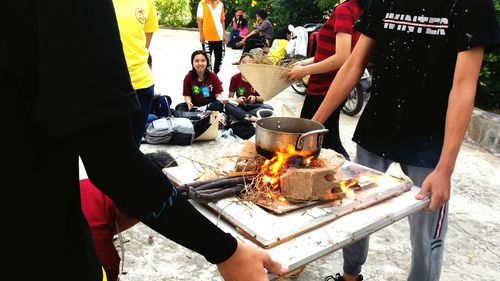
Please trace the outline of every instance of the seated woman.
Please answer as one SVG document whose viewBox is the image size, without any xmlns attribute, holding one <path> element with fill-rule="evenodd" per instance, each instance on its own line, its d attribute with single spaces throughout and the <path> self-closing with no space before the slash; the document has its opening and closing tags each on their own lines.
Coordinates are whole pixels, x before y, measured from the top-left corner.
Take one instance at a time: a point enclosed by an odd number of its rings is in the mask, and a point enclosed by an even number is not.
<svg viewBox="0 0 500 281">
<path fill-rule="evenodd" d="M 254 122 L 258 120 L 257 115 L 257 111 L 264 109 L 273 110 L 273 107 L 267 104 L 263 104 L 263 100 L 242 74 L 240 73 L 234 75 L 231 79 L 228 98 L 232 99 L 236 93 L 235 103 L 228 102 L 225 106 L 225 111 L 229 116 L 241 121 L 244 120 Z M 244 53 L 240 59 L 240 64 L 248 63 L 253 57 L 249 54 Z M 270 116 L 269 112 L 266 112 L 265 116 Z"/>
<path fill-rule="evenodd" d="M 220 81 L 216 74 L 207 68 L 208 62 L 208 58 L 205 52 L 201 50 L 198 50 L 192 53 L 191 58 L 192 70 L 185 76 L 183 84 L 183 94 L 185 102 L 178 104 L 175 108 L 175 110 L 188 111 L 203 111 L 208 110 L 223 112 L 223 105 L 220 100 L 222 96 L 223 89 Z"/>
<path fill-rule="evenodd" d="M 248 23 L 247 19 L 244 18 L 244 12 L 240 10 L 239 10 L 233 18 L 230 26 L 231 30 L 230 35 L 230 39 L 227 45 L 227 46 L 232 48 L 234 49 L 241 48 L 241 46 L 236 46 L 236 43 L 242 40 L 244 36 L 248 35 Z"/>
</svg>

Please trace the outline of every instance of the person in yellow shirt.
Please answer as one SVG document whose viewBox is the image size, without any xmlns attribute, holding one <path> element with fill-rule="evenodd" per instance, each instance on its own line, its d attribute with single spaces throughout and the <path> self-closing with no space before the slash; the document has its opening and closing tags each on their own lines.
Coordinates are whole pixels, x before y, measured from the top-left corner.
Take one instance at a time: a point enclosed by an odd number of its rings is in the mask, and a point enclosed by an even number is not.
<svg viewBox="0 0 500 281">
<path fill-rule="evenodd" d="M 113 0 L 114 6 L 119 28 L 120 36 L 131 81 L 133 87 L 136 92 L 141 108 L 132 118 L 133 134 L 135 143 L 139 148 L 144 132 L 147 118 L 151 110 L 152 102 L 154 95 L 154 81 L 152 71 L 148 63 L 149 52 L 148 49 L 154 33 L 159 30 L 157 12 L 155 7 L 154 0 Z"/>
<path fill-rule="evenodd" d="M 225 37 L 225 16 L 223 3 L 219 0 L 200 0 L 197 11 L 197 20 L 200 37 L 200 41 L 203 49 L 209 58 L 209 63 L 208 68 L 217 74 L 220 70 L 225 53 L 225 42 L 227 41 Z M 212 52 L 215 57 L 215 59 L 212 58 Z"/>
<path fill-rule="evenodd" d="M 286 46 L 289 41 L 291 38 L 291 32 L 286 28 L 282 28 L 277 31 L 271 47 L 267 55 L 270 60 L 275 64 L 286 58 Z"/>
</svg>

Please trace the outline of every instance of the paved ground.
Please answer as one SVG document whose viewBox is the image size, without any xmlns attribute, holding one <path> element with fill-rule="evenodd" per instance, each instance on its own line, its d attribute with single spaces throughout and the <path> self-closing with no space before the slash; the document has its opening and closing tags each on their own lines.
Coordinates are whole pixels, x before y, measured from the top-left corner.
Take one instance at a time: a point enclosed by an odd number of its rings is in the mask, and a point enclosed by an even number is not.
<svg viewBox="0 0 500 281">
<path fill-rule="evenodd" d="M 500 214 L 499 200 L 500 196 L 500 158 L 470 144 L 463 143 L 453 178 L 453 189 L 449 216 L 450 224 L 445 251 L 442 280 L 497 280 L 500 266 L 500 222 L 498 218 Z M 207 263 L 204 258 L 169 241 L 143 225 L 139 224 L 124 233 L 125 243 L 125 269 L 128 273 L 120 276 L 122 281 L 137 280 L 145 281 L 160 280 L 221 280 L 214 266 Z M 200 46 L 196 32 L 174 30 L 161 30 L 154 38 L 151 47 L 154 60 L 154 68 L 157 91 L 171 96 L 175 102 L 181 102 L 182 80 L 190 68 L 190 54 Z M 409 265 L 410 257 L 409 230 L 406 219 L 404 219 L 372 235 L 371 246 L 367 263 L 362 271 L 366 280 L 405 280 Z M 163 149 L 178 157 L 180 163 L 190 158 L 206 162 L 214 157 L 216 142 L 196 143 L 188 147 L 143 145 L 142 150 L 146 152 Z M 311 263 L 299 277 L 293 280 L 323 280 L 326 276 L 340 271 L 342 267 L 341 250 Z M 230 77 L 238 71 L 231 63 L 237 60 L 242 51 L 228 50 L 219 76 L 226 91 L 229 85 Z M 354 154 L 354 144 L 350 141 L 357 119 L 343 115 L 340 124 L 342 140 L 350 154 Z M 269 101 L 280 113 L 282 103 L 294 108 L 304 99 L 289 89 Z M 224 151 L 232 152 L 229 144 Z M 200 229 L 200 240 L 204 232 Z"/>
</svg>

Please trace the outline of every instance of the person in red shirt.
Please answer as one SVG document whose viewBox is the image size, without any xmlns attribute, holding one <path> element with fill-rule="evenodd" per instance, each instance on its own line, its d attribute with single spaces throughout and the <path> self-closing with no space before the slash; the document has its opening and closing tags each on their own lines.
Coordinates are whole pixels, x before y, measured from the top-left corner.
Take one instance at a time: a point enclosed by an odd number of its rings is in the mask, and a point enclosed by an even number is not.
<svg viewBox="0 0 500 281">
<path fill-rule="evenodd" d="M 113 242 L 114 236 L 128 229 L 140 221 L 126 215 L 116 206 L 115 202 L 98 189 L 88 178 L 80 178 L 80 185 L 81 208 L 90 228 L 90 232 L 96 254 L 107 275 L 108 281 L 114 281 L 118 280 L 120 263 L 121 259 Z M 161 169 L 178 165 L 172 156 L 165 152 L 159 152 L 145 154 L 146 158 L 152 161 L 157 167 Z"/>
<path fill-rule="evenodd" d="M 273 111 L 273 106 L 263 103 L 264 99 L 260 96 L 240 72 L 234 75 L 231 79 L 228 96 L 230 99 L 235 98 L 234 103 L 227 103 L 225 106 L 225 110 L 228 115 L 240 121 L 244 120 L 253 122 L 257 121 L 257 112 L 262 109 L 267 109 Z M 240 57 L 240 64 L 244 64 L 250 62 L 252 58 L 251 54 L 245 53 Z M 267 113 L 266 116 L 270 114 Z"/>
<path fill-rule="evenodd" d="M 207 107 L 203 109 L 222 112 L 223 110 L 223 105 L 221 101 L 223 89 L 220 81 L 216 74 L 208 69 L 208 58 L 205 52 L 201 50 L 198 50 L 192 53 L 191 58 L 192 70 L 185 76 L 183 84 L 183 94 L 185 102 L 177 105 L 175 110 L 192 111 L 201 110 L 201 107 Z"/>
<path fill-rule="evenodd" d="M 297 80 L 311 74 L 309 80 L 306 95 L 300 117 L 311 119 L 322 102 L 338 70 L 347 59 L 358 40 L 360 36 L 360 32 L 353 30 L 353 25 L 360 15 L 364 0 L 341 0 L 339 5 L 333 10 L 329 18 L 319 31 L 318 42 L 316 52 L 313 57 L 298 62 L 286 75 L 289 81 Z M 323 142 L 323 148 L 327 148 L 332 149 L 342 154 L 348 159 L 351 159 L 341 142 L 339 134 L 339 126 L 340 106 L 324 123 L 325 128 L 329 129 Z"/>
</svg>

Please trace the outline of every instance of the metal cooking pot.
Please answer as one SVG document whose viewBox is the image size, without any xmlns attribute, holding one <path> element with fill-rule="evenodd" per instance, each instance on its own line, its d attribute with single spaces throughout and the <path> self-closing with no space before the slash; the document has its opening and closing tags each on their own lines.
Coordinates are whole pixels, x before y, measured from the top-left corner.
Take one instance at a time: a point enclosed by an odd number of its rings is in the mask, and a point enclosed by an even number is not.
<svg viewBox="0 0 500 281">
<path fill-rule="evenodd" d="M 276 152 L 285 151 L 289 145 L 293 145 L 296 150 L 312 151 L 314 157 L 319 156 L 322 145 L 324 134 L 329 131 L 322 124 L 308 119 L 289 117 L 269 117 L 261 119 L 256 122 L 255 141 L 256 149 L 259 154 L 268 158 L 272 158 Z"/>
</svg>

